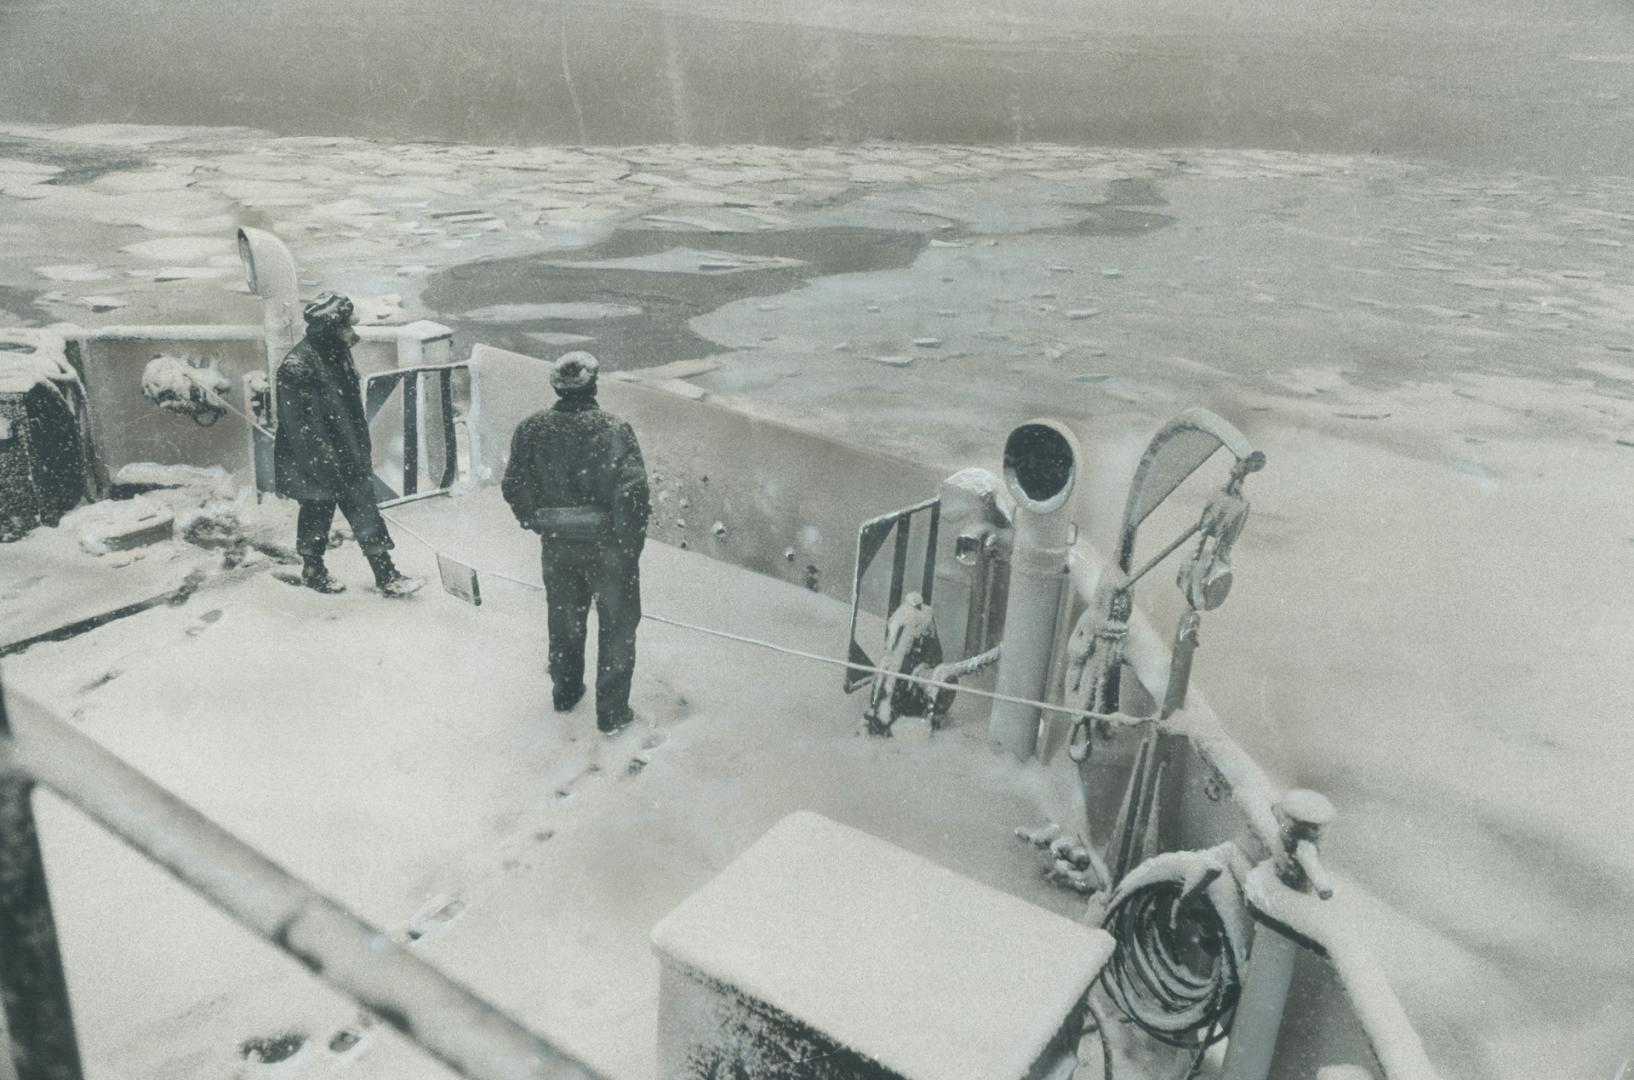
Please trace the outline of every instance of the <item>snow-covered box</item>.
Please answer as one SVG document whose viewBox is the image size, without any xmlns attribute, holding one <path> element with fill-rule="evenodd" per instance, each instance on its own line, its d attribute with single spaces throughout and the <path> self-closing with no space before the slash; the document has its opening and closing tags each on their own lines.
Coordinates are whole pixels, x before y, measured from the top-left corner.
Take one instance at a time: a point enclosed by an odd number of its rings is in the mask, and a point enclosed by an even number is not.
<svg viewBox="0 0 1634 1080">
<path fill-rule="evenodd" d="M 785 818 L 716 877 L 659 922 L 651 937 L 662 962 L 658 1047 L 660 1080 L 699 1080 L 722 1076 L 785 1076 L 821 1080 L 1053 1080 L 1070 1076 L 1091 986 L 1114 948 L 1110 936 L 953 873 L 863 832 L 805 811 Z"/>
</svg>

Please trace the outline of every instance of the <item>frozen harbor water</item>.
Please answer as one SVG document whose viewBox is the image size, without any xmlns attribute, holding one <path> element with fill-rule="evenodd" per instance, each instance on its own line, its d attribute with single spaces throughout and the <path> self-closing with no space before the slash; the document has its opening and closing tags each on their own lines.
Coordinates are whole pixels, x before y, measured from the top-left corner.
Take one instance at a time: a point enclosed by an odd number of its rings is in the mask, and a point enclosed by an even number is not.
<svg viewBox="0 0 1634 1080">
<path fill-rule="evenodd" d="M 588 346 L 645 365 L 708 353 L 691 386 L 731 405 L 943 466 L 983 462 L 1013 422 L 1046 413 L 1074 423 L 1091 451 L 1089 506 L 1112 505 L 1154 423 L 1193 403 L 1233 418 L 1266 454 L 1231 602 L 1210 625 L 1196 674 L 1236 737 L 1281 780 L 1322 787 L 1341 809 L 1326 851 L 1356 889 L 1374 947 L 1448 1077 L 1610 1076 L 1626 1053 L 1634 996 L 1613 943 L 1634 936 L 1634 850 L 1624 825 L 1633 597 L 1622 566 L 1634 535 L 1622 489 L 1634 458 L 1626 258 L 1634 184 L 1621 177 L 1552 178 L 1351 157 L 1232 151 L 1096 151 L 1055 146 L 951 147 L 526 149 L 269 138 L 248 131 L 10 128 L 6 134 L 0 300 L 22 322 L 258 321 L 236 275 L 160 277 L 147 269 L 202 260 L 234 221 L 273 227 L 289 240 L 311 288 L 398 298 L 402 317 L 458 318 L 495 305 L 620 304 L 643 312 L 620 319 L 469 321 L 459 343 L 511 333 L 521 349 L 546 357 L 574 343 L 528 335 L 632 333 Z M 406 612 L 309 598 L 261 577 L 221 594 L 7 662 L 7 675 L 81 719 L 93 734 L 389 926 L 403 926 L 444 894 L 466 906 L 424 946 L 458 973 L 469 963 L 501 1000 L 624 1067 L 636 1065 L 584 1033 L 598 1009 L 636 1024 L 638 995 L 585 990 L 564 1005 L 532 970 L 612 943 L 611 914 L 573 923 L 523 888 L 488 931 L 461 869 L 556 810 L 555 786 L 596 762 L 612 806 L 571 850 L 607 872 L 596 901 L 634 923 L 654 917 L 775 816 L 740 818 L 726 782 L 786 783 L 818 810 L 843 801 L 827 781 L 878 756 L 968 769 L 1026 818 L 1014 775 L 952 743 L 910 748 L 853 741 L 849 705 L 823 706 L 801 728 L 837 772 L 768 777 L 732 749 L 751 724 L 743 689 L 693 669 L 692 648 L 649 626 L 647 704 L 667 741 L 637 779 L 523 710 L 543 697 L 540 620 L 432 597 Z M 154 1056 L 205 1017 L 220 1017 L 220 1054 L 266 1022 L 328 1032 L 347 1016 L 270 1012 L 226 970 L 207 993 L 147 987 L 142 960 L 159 954 L 158 927 L 67 933 L 71 968 L 139 957 L 110 987 L 100 1061 L 150 1060 L 157 1076 L 192 1066 Z M 346 725 L 309 700 L 275 701 L 251 687 L 288 681 L 255 643 L 270 626 L 312 634 L 314 657 L 361 637 Z M 1029 867 L 986 861 L 962 847 L 991 817 L 888 831 L 917 805 L 900 791 L 870 808 L 866 825 L 968 873 L 1029 889 Z M 705 592 L 700 611 L 829 651 L 838 642 L 817 599 L 756 581 L 749 600 Z M 485 725 L 466 739 L 423 716 L 410 739 L 377 696 L 428 655 L 451 695 L 480 683 L 496 704 L 457 719 Z M 629 293 L 679 272 L 621 262 L 677 248 L 802 260 L 804 267 L 683 275 L 696 291 L 663 322 Z M 717 839 L 674 834 L 679 785 L 651 807 L 665 755 L 710 732 L 720 741 L 673 776 L 719 786 L 685 812 L 736 822 Z M 814 271 L 809 236 L 862 229 L 904 245 L 888 261 Z M 498 777 L 490 809 L 454 807 L 447 827 L 418 818 L 420 784 L 447 797 L 465 773 Z M 374 760 L 400 784 L 369 809 L 327 804 L 303 785 L 345 789 Z M 543 922 L 537 963 L 476 970 L 526 914 Z M 100 842 L 52 819 L 89 858 L 62 886 L 106 897 Z M 655 547 L 654 590 L 708 579 L 712 564 Z M 189 648 L 221 651 L 185 666 L 195 704 L 176 710 L 174 653 L 156 648 L 159 628 Z M 666 871 L 605 831 L 620 822 L 676 854 Z M 649 960 L 631 950 L 620 963 L 633 988 Z M 826 672 L 812 675 L 812 703 L 836 697 Z M 138 1020 L 125 1007 L 138 984 L 154 1012 Z M 188 637 L 205 610 L 225 613 Z M 99 315 L 93 297 L 125 302 Z M 455 772 L 426 773 L 439 754 Z"/>
</svg>

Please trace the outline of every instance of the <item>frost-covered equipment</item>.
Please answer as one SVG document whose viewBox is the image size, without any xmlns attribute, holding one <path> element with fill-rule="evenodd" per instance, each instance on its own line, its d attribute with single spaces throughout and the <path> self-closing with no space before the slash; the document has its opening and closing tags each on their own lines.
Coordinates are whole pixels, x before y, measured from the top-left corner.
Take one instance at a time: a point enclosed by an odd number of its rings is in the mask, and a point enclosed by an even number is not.
<svg viewBox="0 0 1634 1080">
<path fill-rule="evenodd" d="M 1010 550 L 1016 509 L 1001 477 L 983 468 L 965 468 L 942 481 L 939 496 L 943 515 L 953 536 L 951 549 L 937 552 L 937 580 L 942 584 L 938 623 L 945 640 L 956 646 L 962 642 L 961 656 L 973 658 L 993 652 L 1001 638 L 1009 578 Z"/>
<path fill-rule="evenodd" d="M 728 1077 L 801 1077 L 828 1080 L 1039 1080 L 1072 1075 L 1089 990 L 1113 949 L 1109 935 L 970 880 L 872 836 L 805 811 L 787 816 L 711 881 L 658 923 L 651 938 L 661 960 L 657 1073 L 664 1080 L 711 1080 Z"/>
<path fill-rule="evenodd" d="M 200 426 L 213 426 L 226 412 L 225 397 L 231 386 L 230 380 L 220 372 L 218 364 L 212 359 L 199 359 L 160 354 L 154 356 L 144 368 L 142 379 L 143 397 L 165 412 L 190 418 Z"/>
<path fill-rule="evenodd" d="M 1007 437 L 1003 459 L 1006 484 L 1018 506 L 1011 552 L 1011 570 L 1004 621 L 1003 655 L 998 666 L 995 691 L 1010 697 L 1036 701 L 1045 697 L 1056 646 L 1070 550 L 1077 537 L 1069 506 L 1082 453 L 1074 435 L 1060 422 L 1040 419 L 1020 425 Z M 989 722 L 989 741 L 1023 759 L 1032 757 L 1037 747 L 1041 712 L 1037 706 L 995 699 Z"/>
<path fill-rule="evenodd" d="M 873 686 L 864 718 L 871 734 L 889 735 L 897 716 L 926 717 L 933 728 L 942 726 L 957 694 L 952 685 L 998 664 L 1009 580 L 1015 506 L 998 475 L 983 469 L 968 467 L 942 481 L 937 497 L 870 520 L 860 527 L 852 589 L 852 609 L 845 691 Z M 859 640 L 859 624 L 876 556 L 894 536 L 893 559 L 885 585 L 886 620 L 884 650 L 877 663 Z M 911 575 L 920 578 L 921 592 L 905 592 Z M 926 519 L 927 528 L 915 534 L 911 524 L 915 517 Z M 930 600 L 933 585 L 943 601 L 933 610 Z M 924 536 L 922 550 L 914 538 Z"/>
<path fill-rule="evenodd" d="M 41 524 L 53 525 L 85 495 L 85 464 L 81 422 L 83 407 L 76 378 L 70 370 L 55 378 L 55 369 L 36 356 L 0 352 L 0 541 L 15 539 Z"/>
<path fill-rule="evenodd" d="M 1166 558 L 1196 537 L 1198 543 L 1183 561 L 1176 581 L 1188 605 L 1175 630 L 1169 677 L 1157 719 L 1169 718 L 1184 706 L 1203 611 L 1218 607 L 1227 597 L 1232 582 L 1228 557 L 1246 522 L 1249 507 L 1241 492 L 1246 476 L 1264 467 L 1264 458 L 1235 427 L 1207 410 L 1191 409 L 1171 421 L 1154 436 L 1137 467 L 1126 504 L 1116 562 L 1104 568 L 1090 601 L 1068 640 L 1064 698 L 1069 705 L 1103 715 L 1120 711 L 1119 683 L 1135 585 Z M 1106 860 L 1115 882 L 1139 862 L 1162 849 L 1163 788 L 1172 758 L 1182 740 L 1154 729 L 1142 740 L 1112 832 Z M 1226 484 L 1207 501 L 1198 521 L 1139 568 L 1134 568 L 1135 545 L 1140 526 L 1185 480 L 1224 447 L 1234 459 Z M 1082 717 L 1075 723 L 1068 747 L 1086 787 L 1090 782 L 1088 763 L 1097 736 L 1111 736 L 1110 728 Z"/>
<path fill-rule="evenodd" d="M 1112 1002 L 1149 1038 L 1193 1053 L 1193 1070 L 1207 1048 L 1222 1039 L 1230 1028 L 1241 990 L 1240 972 L 1248 958 L 1254 925 L 1242 897 L 1242 883 L 1251 869 L 1248 858 L 1230 841 L 1203 851 L 1180 851 L 1157 854 L 1126 874 L 1107 901 L 1102 925 L 1117 939 L 1117 949 L 1101 980 Z"/>
<path fill-rule="evenodd" d="M 1037 746 L 1040 710 L 1034 702 L 1044 699 L 1055 660 L 1070 551 L 1078 533 L 1068 510 L 1081 453 L 1074 435 L 1054 420 L 1032 420 L 1013 429 L 1004 447 L 1004 481 L 982 469 L 966 469 L 943 481 L 939 497 L 866 522 L 859 531 L 849 651 L 846 691 L 874 682 L 874 669 L 884 669 L 896 695 L 935 724 L 951 709 L 954 690 L 922 683 L 912 690 L 909 675 L 950 683 L 997 664 L 996 692 L 1010 700 L 995 700 L 989 729 L 991 741 L 1025 759 Z M 896 541 L 887 602 L 886 657 L 877 665 L 858 641 L 857 629 L 864 593 L 864 580 L 876 555 L 894 533 Z M 903 613 L 902 598 L 910 552 L 910 519 L 921 512 L 931 520 L 923 554 L 921 604 Z M 946 581 L 959 594 L 941 619 L 930 611 L 930 588 L 937 581 Z M 882 719 L 877 685 L 867 713 L 870 731 L 883 734 L 889 731 L 890 717 Z M 950 514 L 956 534 L 949 553 L 937 548 L 942 522 Z M 941 663 L 945 640 L 964 643 L 957 660 Z"/>
<path fill-rule="evenodd" d="M 1240 1000 L 1224 1065 L 1224 1080 L 1265 1080 L 1271 1067 L 1300 947 L 1275 921 L 1264 917 L 1256 930 L 1246 984 Z M 1267 863 L 1283 886 L 1298 893 L 1313 893 L 1324 901 L 1333 895 L 1333 884 L 1317 857 L 1321 831 L 1334 819 L 1334 809 L 1325 797 L 1311 790 L 1290 791 L 1274 809 L 1281 830 L 1282 846 Z M 1243 878 L 1246 885 L 1253 873 Z"/>
<path fill-rule="evenodd" d="M 876 677 L 864 717 L 870 734 L 889 735 L 898 717 L 927 718 L 933 728 L 939 725 L 952 703 L 953 691 L 906 679 L 902 675 L 945 681 L 945 673 L 940 670 L 943 652 L 931 608 L 918 593 L 908 593 L 887 622 L 885 652 L 878 665 L 890 674 Z"/>
</svg>

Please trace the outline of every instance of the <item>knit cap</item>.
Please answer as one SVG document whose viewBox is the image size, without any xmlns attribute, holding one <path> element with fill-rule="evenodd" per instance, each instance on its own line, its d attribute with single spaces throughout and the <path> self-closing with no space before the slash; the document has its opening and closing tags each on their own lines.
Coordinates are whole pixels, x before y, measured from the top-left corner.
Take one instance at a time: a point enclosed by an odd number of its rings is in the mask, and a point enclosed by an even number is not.
<svg viewBox="0 0 1634 1080">
<path fill-rule="evenodd" d="M 303 311 L 303 317 L 308 324 L 323 321 L 334 321 L 350 323 L 353 312 L 353 304 L 347 296 L 331 293 L 325 293 L 306 305 Z"/>
<path fill-rule="evenodd" d="M 592 354 L 582 351 L 573 351 L 560 356 L 552 366 L 550 380 L 552 387 L 560 393 L 582 390 L 595 385 L 600 363 Z"/>
</svg>

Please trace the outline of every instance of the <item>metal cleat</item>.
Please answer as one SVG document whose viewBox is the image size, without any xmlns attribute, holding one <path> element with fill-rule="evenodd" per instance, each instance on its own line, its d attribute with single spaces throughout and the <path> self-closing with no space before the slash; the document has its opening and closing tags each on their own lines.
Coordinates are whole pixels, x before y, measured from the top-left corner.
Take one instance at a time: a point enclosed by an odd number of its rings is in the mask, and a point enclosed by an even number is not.
<svg viewBox="0 0 1634 1080">
<path fill-rule="evenodd" d="M 899 676 L 906 675 L 929 678 L 942 660 L 942 647 L 936 630 L 932 609 L 918 593 L 909 593 L 887 622 L 886 651 L 878 666 L 888 673 L 876 678 L 864 716 L 870 734 L 889 735 L 896 720 L 903 716 L 927 718 L 935 728 L 951 706 L 954 691 L 934 688 Z"/>
</svg>

